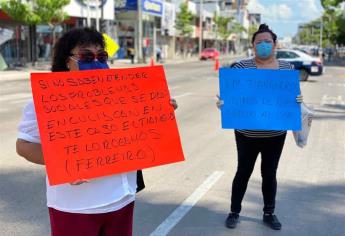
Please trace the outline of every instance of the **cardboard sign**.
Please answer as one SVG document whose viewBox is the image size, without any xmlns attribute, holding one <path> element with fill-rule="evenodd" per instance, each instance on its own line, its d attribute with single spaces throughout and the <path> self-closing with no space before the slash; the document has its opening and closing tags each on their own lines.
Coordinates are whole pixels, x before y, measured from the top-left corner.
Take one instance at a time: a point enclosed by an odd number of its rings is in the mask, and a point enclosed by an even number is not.
<svg viewBox="0 0 345 236">
<path fill-rule="evenodd" d="M 182 148 L 173 108 L 170 103 L 170 98 L 163 66 L 137 68 L 97 70 L 70 72 L 42 73 L 31 73 L 31 83 L 45 162 L 50 185 L 66 183 L 81 179 L 87 179 L 126 172 L 185 160 L 184 159 Z"/>
<path fill-rule="evenodd" d="M 224 103 L 221 109 L 222 128 L 227 129 L 242 129 L 265 130 L 301 130 L 301 115 L 300 104 L 296 103 L 296 98 L 300 93 L 298 71 L 290 70 L 249 69 L 220 68 L 220 96 Z"/>
</svg>

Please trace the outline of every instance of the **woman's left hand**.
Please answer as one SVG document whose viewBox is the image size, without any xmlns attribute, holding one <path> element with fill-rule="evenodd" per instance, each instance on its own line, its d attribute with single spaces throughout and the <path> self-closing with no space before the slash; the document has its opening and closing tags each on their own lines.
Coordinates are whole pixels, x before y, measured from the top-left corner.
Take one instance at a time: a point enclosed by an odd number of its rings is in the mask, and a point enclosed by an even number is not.
<svg viewBox="0 0 345 236">
<path fill-rule="evenodd" d="M 301 94 L 296 97 L 296 102 L 298 103 L 302 103 L 303 101 L 303 96 Z"/>
<path fill-rule="evenodd" d="M 170 103 L 174 108 L 175 111 L 178 107 L 176 100 L 173 98 L 170 99 Z"/>
</svg>

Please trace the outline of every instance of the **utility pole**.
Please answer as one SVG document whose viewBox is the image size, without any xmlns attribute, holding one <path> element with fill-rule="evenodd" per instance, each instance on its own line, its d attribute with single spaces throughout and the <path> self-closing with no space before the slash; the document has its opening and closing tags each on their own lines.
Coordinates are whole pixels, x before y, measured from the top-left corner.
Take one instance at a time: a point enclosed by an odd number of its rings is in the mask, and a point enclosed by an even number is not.
<svg viewBox="0 0 345 236">
<path fill-rule="evenodd" d="M 86 1 L 87 11 L 87 27 L 90 27 L 91 25 L 90 10 L 90 1 L 88 0 Z"/>
<path fill-rule="evenodd" d="M 101 0 L 96 0 L 95 3 L 96 19 L 96 30 L 99 31 L 100 31 L 100 20 L 99 13 L 101 2 Z"/>
<path fill-rule="evenodd" d="M 100 4 L 101 10 L 100 8 L 101 12 L 100 25 L 100 31 L 103 33 L 107 33 L 108 35 L 108 21 L 107 23 L 104 19 L 104 5 L 102 0 L 99 0 L 101 5 Z"/>
<path fill-rule="evenodd" d="M 322 48 L 323 34 L 323 18 L 321 15 L 320 28 L 320 45 L 321 55 L 322 53 Z"/>
<path fill-rule="evenodd" d="M 142 19 L 142 0 L 137 0 L 137 20 L 138 24 L 137 31 L 137 50 L 138 50 L 136 54 L 138 55 L 138 62 L 142 62 L 143 56 L 143 36 Z"/>
<path fill-rule="evenodd" d="M 152 55 L 155 62 L 156 61 L 156 57 L 157 43 L 157 33 L 156 20 L 154 20 L 153 33 L 153 51 Z M 156 19 L 156 18 L 157 17 L 153 18 Z"/>
<path fill-rule="evenodd" d="M 203 33 L 203 24 L 202 26 L 203 22 L 203 0 L 200 0 L 200 5 L 199 3 L 200 10 L 199 8 L 200 12 L 199 27 L 199 56 L 201 55 L 202 49 Z"/>
</svg>

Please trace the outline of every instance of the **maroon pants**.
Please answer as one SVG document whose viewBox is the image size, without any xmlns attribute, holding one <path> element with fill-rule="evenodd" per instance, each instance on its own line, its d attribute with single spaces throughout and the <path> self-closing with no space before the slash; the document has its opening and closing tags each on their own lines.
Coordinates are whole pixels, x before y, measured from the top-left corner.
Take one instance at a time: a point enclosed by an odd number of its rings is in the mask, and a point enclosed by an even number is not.
<svg viewBox="0 0 345 236">
<path fill-rule="evenodd" d="M 49 207 L 49 211 L 51 226 L 51 230 L 52 236 L 132 236 L 133 217 L 134 201 L 123 208 L 119 210 L 113 212 L 97 214 L 83 214 L 63 212 Z"/>
</svg>

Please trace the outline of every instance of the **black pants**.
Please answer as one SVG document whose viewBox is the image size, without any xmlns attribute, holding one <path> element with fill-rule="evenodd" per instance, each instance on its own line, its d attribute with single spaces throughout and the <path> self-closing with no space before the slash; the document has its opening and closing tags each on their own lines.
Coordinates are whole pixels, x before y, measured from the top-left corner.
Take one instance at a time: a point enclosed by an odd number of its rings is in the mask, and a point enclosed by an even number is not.
<svg viewBox="0 0 345 236">
<path fill-rule="evenodd" d="M 266 213 L 273 213 L 275 208 L 275 200 L 277 188 L 276 172 L 284 144 L 286 135 L 286 133 L 279 136 L 267 138 L 255 138 L 247 137 L 235 130 L 235 135 L 238 154 L 238 168 L 232 184 L 231 208 L 231 212 L 240 213 L 242 200 L 246 191 L 248 182 L 253 170 L 258 154 L 261 153 L 262 160 L 261 164 L 262 186 L 262 190 L 264 202 L 264 207 L 263 211 Z"/>
</svg>

